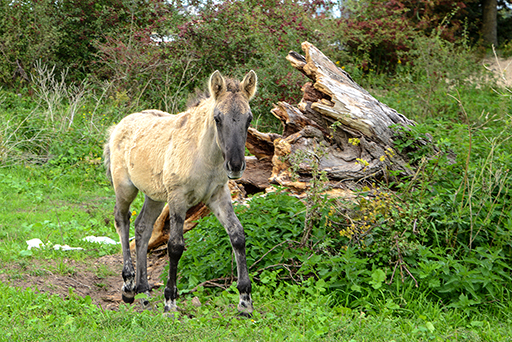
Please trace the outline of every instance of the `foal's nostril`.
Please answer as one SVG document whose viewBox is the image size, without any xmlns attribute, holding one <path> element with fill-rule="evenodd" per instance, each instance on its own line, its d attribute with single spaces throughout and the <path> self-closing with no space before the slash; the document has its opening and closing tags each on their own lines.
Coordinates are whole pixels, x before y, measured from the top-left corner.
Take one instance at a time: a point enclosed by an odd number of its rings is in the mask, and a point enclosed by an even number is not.
<svg viewBox="0 0 512 342">
<path fill-rule="evenodd" d="M 238 167 L 233 167 L 230 161 L 227 161 L 226 166 L 227 171 L 244 171 L 246 167 L 246 163 L 245 160 L 242 160 L 242 162 L 240 166 Z"/>
</svg>

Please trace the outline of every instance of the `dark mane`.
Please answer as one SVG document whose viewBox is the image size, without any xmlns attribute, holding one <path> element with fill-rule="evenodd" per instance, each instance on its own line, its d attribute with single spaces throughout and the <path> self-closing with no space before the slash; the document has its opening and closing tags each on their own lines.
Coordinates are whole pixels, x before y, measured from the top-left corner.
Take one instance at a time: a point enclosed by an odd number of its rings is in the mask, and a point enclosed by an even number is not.
<svg viewBox="0 0 512 342">
<path fill-rule="evenodd" d="M 187 102 L 187 108 L 191 108 L 199 106 L 199 104 L 210 97 L 210 95 L 208 91 L 202 91 L 198 89 L 196 89 L 194 94 L 190 94 L 188 99 Z"/>
<path fill-rule="evenodd" d="M 227 91 L 230 92 L 234 93 L 239 92 L 241 91 L 240 87 L 240 83 L 238 80 L 234 79 L 226 78 L 225 81 L 226 81 Z"/>
<path fill-rule="evenodd" d="M 191 108 L 196 107 L 202 102 L 210 97 L 209 91 L 207 90 L 202 91 L 198 89 L 196 89 L 193 95 L 189 95 L 187 102 L 187 108 Z M 233 79 L 229 78 L 225 78 L 226 86 L 228 92 L 236 93 L 241 91 L 240 85 L 240 81 Z"/>
</svg>

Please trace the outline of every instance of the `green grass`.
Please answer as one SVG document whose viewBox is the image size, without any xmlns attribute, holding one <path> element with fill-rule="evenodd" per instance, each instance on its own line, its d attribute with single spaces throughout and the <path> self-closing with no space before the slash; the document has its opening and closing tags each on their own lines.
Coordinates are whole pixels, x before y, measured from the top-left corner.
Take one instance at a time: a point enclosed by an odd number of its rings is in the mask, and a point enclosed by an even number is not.
<svg viewBox="0 0 512 342">
<path fill-rule="evenodd" d="M 510 341 L 512 334 L 510 301 L 481 311 L 445 308 L 411 287 L 402 287 L 394 296 L 376 291 L 370 307 L 347 307 L 326 290 L 325 282 L 308 281 L 303 285 L 278 282 L 276 272 L 260 274 L 255 282 L 253 295 L 256 311 L 252 319 L 242 319 L 236 316 L 237 292 L 233 286 L 226 291 L 213 292 L 203 289 L 193 294 L 184 294 L 179 300 L 186 313 L 175 319 L 162 316 L 161 294 L 156 294 L 152 300 L 156 306 L 156 310 L 140 312 L 133 306 L 122 305 L 119 311 L 105 311 L 94 305 L 88 297 L 82 298 L 72 293 L 65 300 L 55 295 L 38 293 L 37 289 L 20 290 L 0 283 L 0 330 L 5 332 L 0 339 L 8 341 L 80 341 L 85 336 L 92 340 L 117 341 L 156 340 L 201 341 L 205 340 L 232 341 L 244 340 L 255 341 L 321 341 Z M 101 169 L 96 170 L 96 176 L 84 181 L 80 169 L 57 173 L 55 169 L 44 167 L 18 167 L 0 169 L 1 188 L 0 195 L 0 254 L 3 266 L 14 263 L 27 265 L 38 259 L 52 259 L 56 262 L 50 272 L 65 274 L 75 272 L 62 260 L 69 258 L 83 260 L 119 252 L 119 247 L 97 247 L 80 240 L 87 235 L 104 235 L 117 239 L 112 223 L 105 225 L 104 219 L 111 216 L 113 205 L 113 192 L 101 178 Z M 86 247 L 85 251 L 67 252 L 44 249 L 27 253 L 25 241 L 35 237 L 51 242 Z M 190 298 L 195 295 L 199 297 L 203 305 L 198 308 L 190 306 Z M 283 209 L 280 214 L 270 212 L 272 221 L 282 219 L 288 209 Z M 44 268 L 32 272 L 47 272 Z M 265 217 L 259 217 L 258 222 L 265 221 Z M 138 198 L 135 207 L 142 202 Z"/>
<path fill-rule="evenodd" d="M 27 250 L 26 240 L 38 238 L 50 246 L 54 244 L 78 246 L 92 245 L 81 240 L 88 235 L 107 236 L 117 239 L 117 235 L 113 226 L 111 214 L 113 210 L 113 192 L 107 185 L 106 181 L 100 179 L 100 175 L 96 174 L 92 177 L 92 171 L 68 169 L 27 166 L 0 169 L 0 235 L 1 239 L 0 248 L 0 257 L 2 261 L 8 262 L 33 253 Z M 52 257 L 59 253 L 50 248 L 40 251 L 46 257 Z M 104 252 L 110 247 L 104 246 L 99 253 Z M 111 247 L 110 253 L 114 251 Z"/>
<path fill-rule="evenodd" d="M 0 284 L 0 329 L 5 332 L 0 339 L 16 341 L 81 341 L 85 335 L 88 339 L 102 341 L 172 340 L 183 341 L 237 341 L 242 340 L 257 341 L 434 341 L 512 341 L 512 329 L 510 313 L 498 318 L 483 314 L 466 317 L 455 310 L 443 310 L 437 306 L 419 299 L 413 302 L 399 314 L 384 313 L 369 315 L 357 310 L 353 311 L 339 306 L 330 306 L 328 297 L 320 294 L 313 296 L 262 296 L 257 287 L 254 296 L 258 308 L 252 319 L 242 319 L 236 316 L 232 307 L 227 304 L 237 297 L 232 289 L 222 292 L 219 296 L 206 298 L 211 302 L 193 310 L 193 318 L 183 315 L 171 318 L 162 315 L 161 310 L 138 312 L 131 307 L 122 305 L 119 311 L 103 311 L 90 303 L 90 299 L 78 297 L 71 293 L 67 299 L 37 293 L 30 289 L 22 291 Z M 294 293 L 292 289 L 287 295 Z"/>
</svg>

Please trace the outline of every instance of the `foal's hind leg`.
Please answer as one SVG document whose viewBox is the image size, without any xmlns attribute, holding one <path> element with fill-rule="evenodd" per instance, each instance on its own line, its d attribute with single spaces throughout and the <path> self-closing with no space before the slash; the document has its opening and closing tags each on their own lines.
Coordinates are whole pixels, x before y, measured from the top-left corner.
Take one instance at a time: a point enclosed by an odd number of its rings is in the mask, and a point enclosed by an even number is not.
<svg viewBox="0 0 512 342">
<path fill-rule="evenodd" d="M 124 302 L 131 303 L 134 301 L 135 291 L 135 281 L 134 283 L 135 274 L 132 262 L 129 243 L 129 239 L 130 219 L 131 215 L 130 210 L 130 205 L 136 197 L 138 190 L 129 181 L 124 184 L 119 183 L 114 185 L 116 193 L 116 203 L 114 211 L 115 222 L 115 226 L 120 238 L 123 252 L 123 265 L 122 275 L 124 283 L 122 289 L 122 298 Z"/>
<path fill-rule="evenodd" d="M 153 201 L 152 199 L 145 195 L 145 201 L 140 213 L 135 222 L 136 256 L 137 260 L 136 271 L 136 292 L 149 294 L 150 289 L 147 278 L 147 254 L 148 242 L 151 236 L 154 224 L 161 212 L 165 204 L 166 203 Z M 149 304 L 145 300 L 144 305 Z"/>
<path fill-rule="evenodd" d="M 251 317 L 253 310 L 253 306 L 251 296 L 251 282 L 249 276 L 246 262 L 245 239 L 245 235 L 244 230 L 233 209 L 230 193 L 227 184 L 216 192 L 211 198 L 208 206 L 212 211 L 224 227 L 229 236 L 230 240 L 235 256 L 237 267 L 237 287 L 239 291 L 239 299 L 238 310 L 242 316 Z"/>
</svg>

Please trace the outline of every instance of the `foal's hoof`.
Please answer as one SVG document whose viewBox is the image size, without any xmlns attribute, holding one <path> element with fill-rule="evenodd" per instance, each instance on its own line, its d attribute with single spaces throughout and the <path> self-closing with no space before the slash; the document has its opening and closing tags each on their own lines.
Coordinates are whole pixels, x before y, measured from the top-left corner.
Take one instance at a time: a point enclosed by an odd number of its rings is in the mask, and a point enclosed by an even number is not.
<svg viewBox="0 0 512 342">
<path fill-rule="evenodd" d="M 253 307 L 252 303 L 244 300 L 241 300 L 237 308 L 239 312 L 239 316 L 243 317 L 250 318 L 252 317 Z"/>
<path fill-rule="evenodd" d="M 165 306 L 163 315 L 164 317 L 172 319 L 176 319 L 180 317 L 180 311 L 179 307 L 175 306 L 171 307 Z"/>
<path fill-rule="evenodd" d="M 134 298 L 136 293 L 133 285 L 133 281 L 125 281 L 125 282 L 122 287 L 121 292 L 122 296 L 122 300 L 126 303 L 131 304 L 133 303 L 135 298 Z"/>
<path fill-rule="evenodd" d="M 132 304 L 133 303 L 135 298 L 133 296 L 131 297 L 125 296 L 124 292 L 122 295 L 122 298 L 123 302 L 130 304 Z"/>
<path fill-rule="evenodd" d="M 252 318 L 253 316 L 252 312 L 238 312 L 238 316 L 240 317 L 247 318 Z"/>
</svg>

